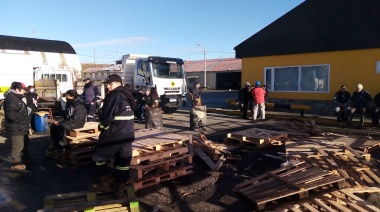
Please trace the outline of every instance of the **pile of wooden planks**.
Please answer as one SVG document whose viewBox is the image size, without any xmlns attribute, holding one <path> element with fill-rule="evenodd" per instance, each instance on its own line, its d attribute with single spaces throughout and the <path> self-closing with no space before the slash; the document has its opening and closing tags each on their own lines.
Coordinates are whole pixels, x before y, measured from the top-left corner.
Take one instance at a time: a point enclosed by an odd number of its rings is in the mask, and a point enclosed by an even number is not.
<svg viewBox="0 0 380 212">
<path fill-rule="evenodd" d="M 148 129 L 144 130 L 137 130 L 135 133 L 135 140 L 133 143 L 133 154 L 130 169 L 131 175 L 134 179 L 134 188 L 137 190 L 150 186 L 158 184 L 164 181 L 170 180 L 192 173 L 192 165 L 191 165 L 193 157 L 192 150 L 192 141 L 190 137 L 172 133 L 156 129 Z"/>
<path fill-rule="evenodd" d="M 343 188 L 344 184 L 344 178 L 336 175 L 333 172 L 319 168 L 303 162 L 298 163 L 298 164 L 281 168 L 268 172 L 265 174 L 242 183 L 235 186 L 235 190 L 256 204 L 256 208 L 259 210 L 264 209 L 264 206 L 268 203 L 282 199 L 289 196 L 296 195 L 300 198 L 304 198 L 309 196 L 309 192 L 313 190 L 318 190 L 332 187 L 332 185 L 338 188 Z"/>
<path fill-rule="evenodd" d="M 80 165 L 85 164 L 91 162 L 91 154 L 92 150 L 96 144 L 98 139 L 99 134 L 98 129 L 98 122 L 86 122 L 83 128 L 80 128 L 72 130 L 67 133 L 66 138 L 68 144 L 65 148 L 65 153 L 57 150 L 47 150 L 45 153 L 46 156 L 65 162 L 75 165 Z"/>
<path fill-rule="evenodd" d="M 332 139 L 336 142 L 321 139 L 318 141 L 309 140 L 301 142 L 293 142 L 286 145 L 286 148 L 290 147 L 291 151 L 287 149 L 289 161 L 297 165 L 286 166 L 242 183 L 235 186 L 237 191 L 255 203 L 258 209 L 263 209 L 268 210 L 268 207 L 277 207 L 281 201 L 292 201 L 291 195 L 297 194 L 301 200 L 283 204 L 274 211 L 379 211 L 380 209 L 375 207 L 354 195 L 353 193 L 367 193 L 380 192 L 380 171 L 376 166 L 371 163 L 371 157 L 369 153 L 360 152 L 350 147 L 346 141 L 347 138 Z M 275 201 L 277 205 L 267 206 Z M 349 191 L 353 192 L 351 194 L 347 193 Z M 337 186 L 331 187 L 332 184 Z"/>
<path fill-rule="evenodd" d="M 333 191 L 327 192 L 320 194 L 294 202 L 284 204 L 284 205 L 279 207 L 274 210 L 276 212 L 291 212 L 308 211 L 312 212 L 327 211 L 342 211 L 347 212 L 356 211 L 365 212 L 369 211 L 374 212 L 379 211 L 380 209 L 371 203 L 368 202 L 359 196 L 364 193 L 376 193 L 380 192 L 380 188 L 374 187 L 369 187 L 367 188 L 356 188 L 354 189 L 350 188 L 342 189 L 338 191 Z"/>
<path fill-rule="evenodd" d="M 283 139 L 287 137 L 287 133 L 285 132 L 274 131 L 261 129 L 259 128 L 252 128 L 247 130 L 230 133 L 227 134 L 227 138 L 223 139 L 226 144 L 238 145 L 242 147 L 248 147 L 258 149 L 271 147 L 281 145 L 285 144 L 284 143 Z"/>
<path fill-rule="evenodd" d="M 55 211 L 53 212 L 68 211 L 98 212 L 115 211 L 124 211 L 139 212 L 139 204 L 135 197 L 134 189 L 132 186 L 128 186 L 126 190 L 127 192 L 126 196 L 123 198 L 116 199 L 113 192 L 89 192 L 85 191 L 81 192 L 66 193 L 62 194 L 49 195 L 44 198 L 44 205 L 43 209 L 38 210 L 38 212 L 46 212 Z"/>
</svg>

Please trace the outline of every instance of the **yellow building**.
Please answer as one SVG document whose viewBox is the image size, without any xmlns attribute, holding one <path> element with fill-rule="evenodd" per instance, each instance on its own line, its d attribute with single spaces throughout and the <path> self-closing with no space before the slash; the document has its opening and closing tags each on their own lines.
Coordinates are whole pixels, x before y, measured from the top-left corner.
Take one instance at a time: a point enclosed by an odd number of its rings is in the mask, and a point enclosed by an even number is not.
<svg viewBox="0 0 380 212">
<path fill-rule="evenodd" d="M 278 103 L 290 103 L 310 105 L 313 112 L 324 114 L 332 112 L 332 99 L 335 92 L 339 90 L 341 85 L 345 85 L 350 93 L 354 92 L 357 84 L 360 83 L 364 85 L 364 89 L 370 92 L 373 96 L 380 92 L 380 1 L 376 0 L 317 0 L 307 0 L 257 33 L 235 47 L 236 58 L 242 58 L 242 77 L 241 82 L 249 81 L 254 82 L 258 80 L 267 85 L 270 95 L 270 101 Z"/>
</svg>

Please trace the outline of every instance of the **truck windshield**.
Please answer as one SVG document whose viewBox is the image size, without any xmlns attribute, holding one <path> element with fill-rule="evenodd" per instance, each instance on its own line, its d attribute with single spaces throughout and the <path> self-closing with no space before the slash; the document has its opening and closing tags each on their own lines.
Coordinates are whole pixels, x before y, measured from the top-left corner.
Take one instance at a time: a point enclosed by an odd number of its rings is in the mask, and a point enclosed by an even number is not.
<svg viewBox="0 0 380 212">
<path fill-rule="evenodd" d="M 154 77 L 163 78 L 183 78 L 183 69 L 181 64 L 178 64 L 174 62 L 170 63 L 166 63 L 152 62 L 152 69 L 153 75 Z"/>
<path fill-rule="evenodd" d="M 65 74 L 42 74 L 41 77 L 41 79 L 46 79 L 44 80 L 50 79 L 48 80 L 53 80 L 57 79 L 61 81 L 59 82 L 67 82 L 67 75 Z"/>
</svg>

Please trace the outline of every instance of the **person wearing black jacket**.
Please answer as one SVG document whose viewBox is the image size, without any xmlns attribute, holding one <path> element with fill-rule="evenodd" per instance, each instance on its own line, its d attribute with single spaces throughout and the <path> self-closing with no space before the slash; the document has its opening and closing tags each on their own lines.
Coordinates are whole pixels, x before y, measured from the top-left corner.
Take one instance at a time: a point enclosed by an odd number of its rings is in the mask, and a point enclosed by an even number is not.
<svg viewBox="0 0 380 212">
<path fill-rule="evenodd" d="M 137 108 L 134 97 L 130 91 L 122 86 L 122 81 L 121 77 L 115 74 L 113 74 L 108 76 L 105 82 L 109 92 L 104 100 L 99 126 L 101 132 L 96 146 L 93 151 L 92 157 L 95 164 L 95 173 L 98 183 L 90 186 L 90 189 L 94 191 L 110 191 L 107 162 L 114 160 L 115 169 L 113 173 L 116 185 L 115 194 L 118 199 L 124 196 L 124 186 L 128 181 L 130 175 L 129 170 L 132 154 L 132 143 L 135 139 L 134 135 L 134 112 Z"/>
<path fill-rule="evenodd" d="M 63 118 L 58 120 L 54 121 L 50 128 L 50 131 L 52 143 L 49 149 L 53 149 L 59 147 L 64 148 L 67 143 L 66 142 L 65 134 L 67 130 L 71 130 L 84 127 L 86 121 L 87 111 L 80 98 L 76 90 L 68 90 L 66 93 L 66 98 L 67 102 Z"/>
<path fill-rule="evenodd" d="M 350 108 L 349 105 L 349 101 L 351 97 L 351 94 L 346 90 L 346 86 L 344 85 L 342 85 L 339 91 L 338 91 L 334 94 L 333 101 L 335 107 L 335 111 L 338 123 L 339 122 L 343 120 L 343 121 L 347 121 L 347 116 L 349 112 Z"/>
<path fill-rule="evenodd" d="M 243 118 L 245 119 L 249 119 L 247 114 L 249 101 L 251 100 L 250 87 L 250 83 L 248 82 L 246 82 L 244 86 L 239 92 L 238 96 L 238 100 L 242 105 L 241 111 L 243 112 Z"/>
<path fill-rule="evenodd" d="M 358 84 L 356 90 L 353 94 L 350 100 L 351 107 L 350 107 L 348 119 L 347 124 L 350 128 L 352 125 L 352 121 L 354 113 L 360 113 L 360 122 L 358 128 L 360 129 L 364 127 L 365 114 L 367 110 L 369 101 L 370 102 L 372 102 L 372 98 L 370 94 L 370 93 L 363 89 L 363 85 L 362 84 Z"/>
<path fill-rule="evenodd" d="M 29 117 L 31 110 L 27 108 L 25 95 L 24 97 L 26 87 L 23 83 L 19 82 L 12 82 L 11 86 L 6 95 L 4 103 L 5 125 L 5 129 L 12 142 L 12 147 L 10 155 L 8 158 L 11 164 L 12 164 L 10 168 L 13 170 L 22 170 L 26 168 L 24 162 L 28 163 L 28 162 L 32 161 L 29 151 L 29 142 L 30 142 L 28 134 L 29 130 Z"/>
<path fill-rule="evenodd" d="M 83 93 L 81 94 L 81 98 L 84 100 L 86 109 L 87 111 L 87 120 L 88 122 L 92 122 L 96 121 L 95 113 L 96 109 L 96 103 L 100 98 L 100 94 L 98 89 L 96 85 L 95 87 L 94 81 L 93 83 L 90 78 L 86 78 L 84 81 L 85 83 Z"/>
</svg>

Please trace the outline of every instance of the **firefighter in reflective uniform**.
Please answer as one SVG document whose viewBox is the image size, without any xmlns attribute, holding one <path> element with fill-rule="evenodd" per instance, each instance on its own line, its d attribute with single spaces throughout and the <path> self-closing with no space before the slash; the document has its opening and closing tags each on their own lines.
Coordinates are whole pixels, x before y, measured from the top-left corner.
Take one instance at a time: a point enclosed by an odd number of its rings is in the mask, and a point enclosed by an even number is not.
<svg viewBox="0 0 380 212">
<path fill-rule="evenodd" d="M 97 145 L 94 149 L 92 157 L 95 163 L 95 173 L 98 179 L 98 183 L 90 186 L 90 189 L 94 191 L 111 191 L 110 187 L 108 173 L 108 167 L 107 162 L 114 160 L 114 167 L 113 174 L 116 185 L 115 194 L 118 199 L 124 196 L 124 186 L 127 182 L 129 178 L 129 167 L 132 155 L 132 143 L 134 140 L 134 111 L 137 107 L 132 92 L 122 86 L 122 79 L 116 73 L 108 76 L 105 82 L 109 92 L 104 100 L 104 103 L 100 117 L 99 127 L 101 131 Z"/>
</svg>

